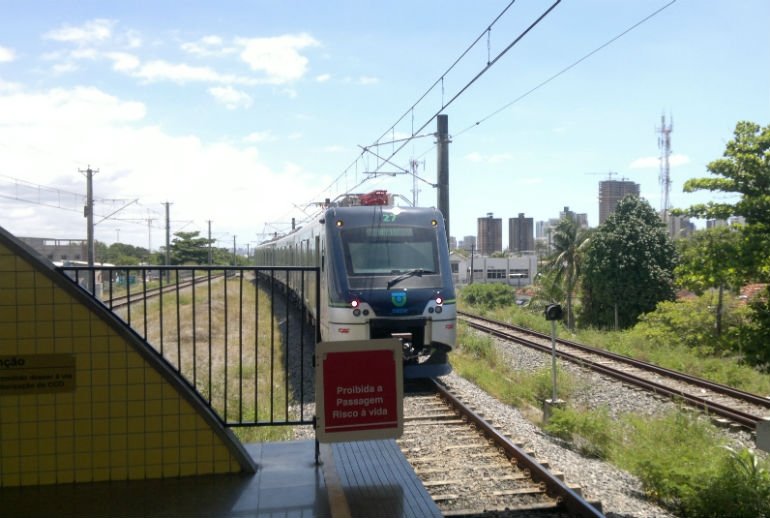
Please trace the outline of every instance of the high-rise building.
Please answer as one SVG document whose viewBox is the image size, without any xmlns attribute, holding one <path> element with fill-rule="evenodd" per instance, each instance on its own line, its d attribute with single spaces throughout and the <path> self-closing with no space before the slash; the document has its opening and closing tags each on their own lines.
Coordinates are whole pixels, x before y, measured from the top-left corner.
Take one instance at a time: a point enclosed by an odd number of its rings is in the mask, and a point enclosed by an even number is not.
<svg viewBox="0 0 770 518">
<path fill-rule="evenodd" d="M 508 225 L 509 223 L 509 252 L 529 252 L 534 251 L 535 247 L 534 240 L 534 222 L 533 218 L 526 218 L 523 213 L 519 213 L 518 218 L 509 218 Z"/>
<path fill-rule="evenodd" d="M 620 201 L 627 195 L 640 196 L 640 187 L 637 183 L 625 180 L 607 180 L 599 182 L 599 225 L 603 224 L 606 220 L 614 211 Z"/>
<path fill-rule="evenodd" d="M 490 255 L 496 252 L 502 252 L 502 218 L 493 218 L 493 213 L 488 213 L 486 217 L 477 219 L 477 232 L 478 252 L 484 255 Z"/>
<path fill-rule="evenodd" d="M 559 219 L 556 223 L 562 219 L 569 218 L 576 222 L 580 228 L 588 228 L 588 218 L 586 213 L 577 213 L 569 209 L 569 207 L 565 206 L 563 211 L 561 211 L 559 215 Z"/>
<path fill-rule="evenodd" d="M 468 235 L 463 237 L 462 241 L 459 244 L 459 248 L 470 251 L 472 250 L 475 251 L 476 249 L 476 235 Z"/>
</svg>

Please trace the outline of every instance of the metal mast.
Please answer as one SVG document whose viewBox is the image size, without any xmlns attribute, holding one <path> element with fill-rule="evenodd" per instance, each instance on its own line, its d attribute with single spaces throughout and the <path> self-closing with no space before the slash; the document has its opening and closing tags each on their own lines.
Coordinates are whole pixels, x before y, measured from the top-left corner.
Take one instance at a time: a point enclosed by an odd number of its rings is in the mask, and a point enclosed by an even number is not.
<svg viewBox="0 0 770 518">
<path fill-rule="evenodd" d="M 451 141 L 449 137 L 448 128 L 448 116 L 440 113 L 437 117 L 437 157 L 438 209 L 444 216 L 447 241 L 449 241 L 450 233 L 449 202 L 449 175 L 448 146 Z"/>
<path fill-rule="evenodd" d="M 669 196 L 671 184 L 669 159 L 671 152 L 671 148 L 670 135 L 673 129 L 673 122 L 666 126 L 665 115 L 661 115 L 661 125 L 657 130 L 660 135 L 658 141 L 658 145 L 661 151 L 660 164 L 660 175 L 659 180 L 661 187 L 661 217 L 663 222 L 668 226 L 668 216 L 670 207 L 669 202 Z"/>
</svg>

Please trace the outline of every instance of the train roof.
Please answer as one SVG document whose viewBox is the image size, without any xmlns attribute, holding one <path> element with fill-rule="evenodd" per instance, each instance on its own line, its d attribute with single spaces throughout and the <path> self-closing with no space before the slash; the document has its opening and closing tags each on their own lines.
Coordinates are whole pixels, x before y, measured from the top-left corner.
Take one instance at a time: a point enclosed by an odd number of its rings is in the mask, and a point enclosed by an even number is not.
<svg viewBox="0 0 770 518">
<path fill-rule="evenodd" d="M 371 215 L 386 212 L 395 214 L 398 222 L 408 223 L 412 224 L 422 222 L 424 217 L 439 218 L 443 220 L 439 211 L 433 207 L 407 207 L 375 205 L 369 206 L 331 207 L 325 211 L 324 218 L 344 218 L 350 222 L 354 221 L 367 222 L 371 222 Z"/>
</svg>

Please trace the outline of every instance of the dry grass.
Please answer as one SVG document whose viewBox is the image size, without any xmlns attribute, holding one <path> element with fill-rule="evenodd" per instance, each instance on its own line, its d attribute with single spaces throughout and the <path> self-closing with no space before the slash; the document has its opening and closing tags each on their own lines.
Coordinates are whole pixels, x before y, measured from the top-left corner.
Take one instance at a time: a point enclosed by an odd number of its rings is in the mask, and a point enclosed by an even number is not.
<svg viewBox="0 0 770 518">
<path fill-rule="evenodd" d="M 285 353 L 281 328 L 277 320 L 271 318 L 271 302 L 266 294 L 255 287 L 254 279 L 237 276 L 213 281 L 196 286 L 194 291 L 188 288 L 176 293 L 164 294 L 162 300 L 157 298 L 146 304 L 147 326 L 144 330 L 145 308 L 139 304 L 132 307 L 130 324 L 175 368 L 192 384 L 226 422 L 243 424 L 281 422 L 294 418 L 288 409 L 289 395 L 284 363 Z M 235 427 L 236 434 L 244 441 L 273 440 L 286 439 L 291 432 L 287 426 L 253 427 Z M 125 319 L 125 309 L 121 315 Z"/>
</svg>

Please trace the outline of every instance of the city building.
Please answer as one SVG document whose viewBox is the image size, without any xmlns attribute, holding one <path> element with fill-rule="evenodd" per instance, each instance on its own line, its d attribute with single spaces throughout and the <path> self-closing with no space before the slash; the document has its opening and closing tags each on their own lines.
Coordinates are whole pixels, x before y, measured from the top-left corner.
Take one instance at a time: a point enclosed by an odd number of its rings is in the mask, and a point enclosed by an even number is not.
<svg viewBox="0 0 770 518">
<path fill-rule="evenodd" d="M 694 233 L 695 229 L 695 225 L 686 217 L 669 215 L 668 218 L 669 219 L 668 224 L 669 235 L 674 239 L 688 237 Z"/>
<path fill-rule="evenodd" d="M 458 243 L 458 248 L 469 251 L 473 249 L 475 251 L 477 242 L 476 236 L 472 235 L 467 235 L 469 236 L 464 236 L 462 240 Z"/>
<path fill-rule="evenodd" d="M 493 218 L 493 213 L 488 213 L 486 217 L 477 219 L 477 228 L 478 252 L 483 255 L 491 255 L 497 252 L 502 252 L 502 218 Z"/>
<path fill-rule="evenodd" d="M 514 218 L 509 218 L 508 224 L 509 246 L 508 248 L 511 253 L 531 252 L 535 250 L 534 231 L 534 223 L 533 218 L 529 218 L 525 217 L 524 213 L 519 213 L 518 217 Z"/>
<path fill-rule="evenodd" d="M 599 225 L 603 224 L 606 220 L 614 211 L 619 201 L 628 195 L 640 196 L 640 187 L 637 183 L 626 180 L 607 180 L 599 182 Z"/>
<path fill-rule="evenodd" d="M 26 244 L 37 252 L 37 253 L 53 262 L 70 260 L 75 261 L 85 261 L 88 257 L 87 241 L 75 239 L 58 239 L 31 237 L 18 237 L 18 239 Z"/>
<path fill-rule="evenodd" d="M 455 254 L 451 254 L 450 261 L 455 285 L 465 285 L 473 283 L 503 283 L 517 288 L 527 286 L 533 283 L 537 273 L 537 256 L 533 254 L 526 254 L 517 256 L 501 257 L 494 258 L 476 254 L 467 257 Z"/>
<path fill-rule="evenodd" d="M 579 228 L 588 228 L 588 218 L 587 213 L 577 213 L 569 209 L 569 207 L 565 206 L 562 212 L 561 210 L 559 217 L 559 220 L 567 218 L 570 218 L 578 224 Z"/>
</svg>

